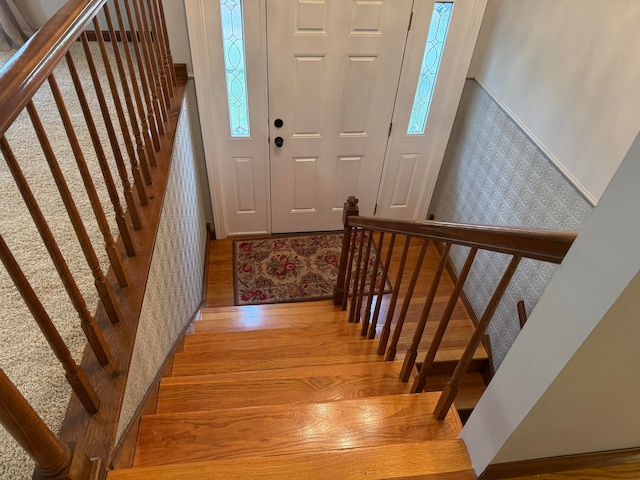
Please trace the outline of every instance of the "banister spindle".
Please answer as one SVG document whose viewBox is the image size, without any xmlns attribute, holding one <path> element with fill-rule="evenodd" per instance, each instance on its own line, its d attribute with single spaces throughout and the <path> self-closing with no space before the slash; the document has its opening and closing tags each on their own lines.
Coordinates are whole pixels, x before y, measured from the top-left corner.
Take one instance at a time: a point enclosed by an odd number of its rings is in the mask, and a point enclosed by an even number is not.
<svg viewBox="0 0 640 480">
<path fill-rule="evenodd" d="M 107 103 L 90 47 L 85 32 L 81 36 L 85 54 L 91 77 L 107 132 L 122 183 L 126 193 L 129 182 L 124 160 L 123 153 L 120 147 L 119 139 L 115 130 L 110 109 Z M 148 199 L 144 183 L 140 169 L 134 157 L 130 162 L 134 183 L 140 203 L 144 206 L 148 205 Z M 138 225 L 134 224 L 134 228 L 138 229 L 142 228 L 142 224 L 138 214 Z"/>
<path fill-rule="evenodd" d="M 31 100 L 27 105 L 27 110 L 32 122 L 46 159 L 48 163 L 77 237 L 95 281 L 95 285 L 101 300 L 111 322 L 116 323 L 120 322 L 122 315 L 113 291 L 102 270 L 100 264 L 78 210 L 47 136 L 34 104 Z"/>
<path fill-rule="evenodd" d="M 151 178 L 149 168 L 150 162 L 147 158 L 147 152 L 138 120 L 132 98 L 129 83 L 120 52 L 119 42 L 114 29 L 108 4 L 105 4 L 103 11 L 107 24 L 110 36 L 117 68 L 128 114 L 136 145 L 136 150 L 139 160 L 140 165 L 145 176 Z M 101 51 L 103 51 L 103 59 L 106 52 L 103 41 L 101 44 Z M 126 44 L 126 35 L 124 39 Z"/>
<path fill-rule="evenodd" d="M 346 277 L 345 282 L 345 294 L 343 298 L 342 309 L 344 311 L 346 311 L 349 295 L 350 290 L 351 292 L 351 283 L 354 261 L 355 263 L 355 256 L 357 240 L 358 229 L 353 227 L 351 235 L 351 243 L 349 252 L 348 257 L 348 265 Z"/>
<path fill-rule="evenodd" d="M 65 370 L 65 376 L 87 412 L 94 413 L 98 411 L 100 402 L 94 390 L 84 372 L 75 362 L 69 350 L 37 296 L 19 265 L 0 234 L 0 258 L 11 278 L 37 323 L 55 355 Z"/>
<path fill-rule="evenodd" d="M 163 31 L 165 48 L 165 53 L 167 57 L 165 61 L 165 65 L 168 65 L 170 74 L 171 82 L 174 86 L 177 86 L 177 80 L 171 51 L 169 38 L 164 9 L 163 2 L 162 0 L 156 0 L 159 9 L 160 19 Z"/>
<path fill-rule="evenodd" d="M 99 34 L 98 39 L 98 43 L 105 71 L 105 75 L 107 79 L 116 111 L 117 116 L 120 127 L 120 134 L 124 142 L 126 150 L 133 168 L 140 168 L 146 185 L 150 185 L 152 181 L 151 173 L 147 164 L 144 149 L 140 149 L 137 153 L 142 152 L 142 156 L 137 158 L 136 153 L 131 136 L 131 131 L 128 124 L 113 71 L 111 67 L 111 62 L 108 54 L 103 36 Z M 93 19 L 94 28 L 99 29 L 100 25 L 97 18 Z M 85 43 L 86 34 L 83 33 L 83 46 Z M 85 49 L 89 48 L 88 41 Z M 134 123 L 138 123 L 135 120 L 134 114 Z M 87 55 L 92 55 L 90 51 Z"/>
<path fill-rule="evenodd" d="M 119 231 L 128 256 L 136 256 L 135 246 L 119 198 L 118 190 L 115 184 L 103 146 L 80 79 L 72 57 L 68 51 L 66 57 L 67 63 L 81 107 L 103 175 L 109 196 L 112 202 Z M 131 217 L 134 228 L 141 228 L 141 222 L 136 204 L 134 200 L 132 188 L 129 182 L 124 162 L 121 156 L 115 155 L 116 164 L 123 185 L 125 201 Z"/>
<path fill-rule="evenodd" d="M 387 312 L 385 323 L 382 330 L 378 346 L 377 353 L 379 355 L 383 355 L 385 354 L 388 341 L 391 331 L 391 326 L 400 290 L 401 283 L 403 277 L 410 245 L 411 237 L 406 236 L 402 254 L 395 281 L 394 288 Z"/>
<path fill-rule="evenodd" d="M 368 338 L 373 339 L 375 338 L 378 319 L 382 303 L 382 298 L 386 284 L 396 238 L 396 234 L 393 233 L 390 240 L 386 259 L 381 278 L 381 282 L 378 291 L 376 304 L 370 326 Z M 382 242 L 381 247 L 382 249 Z"/>
<path fill-rule="evenodd" d="M 421 248 L 419 256 L 414 268 L 410 282 L 405 296 L 400 314 L 396 323 L 392 339 L 388 348 L 385 360 L 388 361 L 393 361 L 396 355 L 397 347 L 402 331 L 406 317 L 412 298 L 413 294 L 422 266 L 423 261 L 426 254 L 429 243 L 429 239 L 425 239 Z"/>
<path fill-rule="evenodd" d="M 343 305 L 343 299 L 348 295 L 348 284 L 346 283 L 347 267 L 349 260 L 349 250 L 351 242 L 352 228 L 347 225 L 347 219 L 351 216 L 358 216 L 358 199 L 351 195 L 344 204 L 343 209 L 343 219 L 344 231 L 341 252 L 340 261 L 338 269 L 337 279 L 333 294 L 333 301 L 334 305 Z M 347 285 L 347 289 L 345 289 L 345 285 Z"/>
<path fill-rule="evenodd" d="M 150 122 L 154 119 L 148 117 L 145 110 L 140 91 L 142 80 L 139 85 L 134 65 L 125 24 L 121 9 L 119 0 L 114 0 L 115 11 L 117 19 L 129 74 L 132 89 L 142 133 L 144 146 L 145 146 L 147 158 L 151 167 L 157 167 L 157 162 L 155 156 L 155 150 L 152 141 L 152 136 Z M 132 42 L 137 45 L 133 36 L 135 32 L 130 32 Z M 154 134 L 157 136 L 157 129 Z"/>
<path fill-rule="evenodd" d="M 166 130 L 164 125 L 168 120 L 166 107 L 164 103 L 164 98 L 155 60 L 154 50 L 150 43 L 152 40 L 149 33 L 149 28 L 144 4 L 144 0 L 133 0 L 134 7 L 139 33 L 139 39 L 141 43 L 146 65 L 147 73 L 152 89 L 151 91 L 154 103 L 157 107 L 156 112 L 160 121 L 158 125 L 160 129 L 160 133 L 164 135 Z"/>
<path fill-rule="evenodd" d="M 370 275 L 370 281 L 367 302 L 365 313 L 362 323 L 361 333 L 362 337 L 367 335 L 370 321 L 372 304 L 375 291 L 375 282 L 378 272 L 380 261 L 380 255 L 384 238 L 384 233 L 382 230 L 379 235 L 378 244 L 374 244 L 374 253 L 375 259 L 372 271 Z M 373 237 L 373 232 L 371 232 L 371 237 Z"/>
<path fill-rule="evenodd" d="M 356 267 L 353 284 L 353 293 L 351 299 L 349 318 L 348 322 L 357 323 L 360 321 L 360 313 L 358 310 L 356 318 L 356 305 L 361 305 L 361 299 L 359 299 L 360 283 L 360 272 L 362 268 L 363 253 L 365 240 L 365 230 L 361 229 L 359 235 L 357 232 L 355 239 L 359 238 L 359 242 L 358 253 L 356 261 Z"/>
<path fill-rule="evenodd" d="M 411 393 L 419 393 L 424 390 L 426 383 L 428 372 L 434 361 L 452 315 L 467 278 L 476 256 L 478 250 L 476 247 L 472 247 L 469 252 L 457 280 L 441 318 L 426 355 L 419 373 L 411 387 Z"/>
<path fill-rule="evenodd" d="M 448 412 L 458 392 L 460 384 L 472 361 L 475 353 L 482 340 L 488 326 L 521 260 L 521 256 L 513 256 L 503 275 L 478 324 L 461 358 L 458 363 L 450 380 L 446 385 L 441 394 L 438 402 L 434 411 L 435 417 L 439 420 L 443 420 Z"/>
<path fill-rule="evenodd" d="M 146 73 L 140 42 L 139 34 L 135 29 L 134 19 L 130 4 L 130 0 L 123 0 L 127 17 L 127 21 L 131 29 L 131 42 L 133 43 L 140 80 L 140 88 L 143 93 L 146 106 L 146 115 L 153 144 L 154 151 L 158 151 L 161 149 L 159 135 L 165 130 L 160 130 L 161 119 L 156 111 L 151 91 L 152 87 Z M 151 165 L 155 167 L 155 156 L 148 155 L 151 161 Z M 134 71 L 132 59 L 129 59 L 129 70 Z M 124 30 L 124 22 L 119 19 L 121 30 Z M 119 0 L 116 0 L 117 9 Z"/>
<path fill-rule="evenodd" d="M 80 174 L 97 222 L 104 239 L 106 251 L 118 283 L 121 288 L 126 288 L 129 284 L 129 280 L 128 275 L 122 263 L 120 252 L 115 242 L 107 219 L 90 172 L 87 165 L 85 157 L 79 142 L 54 75 L 52 74 L 47 78 L 57 107 L 61 117 L 63 125 L 74 155 Z"/>
<path fill-rule="evenodd" d="M 93 316 L 90 312 L 74 278 L 51 231 L 30 187 L 5 137 L 0 137 L 0 148 L 10 171 L 48 252 L 74 307 L 78 313 L 83 331 L 99 362 L 103 365 L 108 365 L 111 360 L 111 354 L 104 338 Z"/>
<path fill-rule="evenodd" d="M 422 339 L 439 284 L 446 265 L 451 244 L 447 243 L 444 247 L 438 267 L 434 275 L 424 306 L 413 336 L 412 342 L 406 354 L 400 376 L 401 381 L 406 382 L 410 376 L 416 360 L 419 345 Z"/>
<path fill-rule="evenodd" d="M 364 293 L 368 269 L 369 269 L 369 261 L 371 249 L 373 238 L 373 231 L 368 230 L 366 234 L 367 238 L 367 243 L 365 255 L 364 259 L 362 262 L 362 273 L 359 277 L 360 284 L 357 299 L 356 313 L 357 317 L 356 322 L 357 323 L 361 321 L 361 312 Z M 363 236 L 361 242 L 364 243 L 364 239 L 365 231 L 363 231 Z"/>
<path fill-rule="evenodd" d="M 154 7 L 152 0 L 147 0 L 147 8 L 151 37 L 151 44 L 154 48 L 154 52 L 156 60 L 156 65 L 164 98 L 164 103 L 167 110 L 171 110 L 171 96 L 169 90 L 169 84 L 170 82 L 166 75 L 161 45 L 164 45 L 164 40 L 163 36 L 159 30 L 159 26 L 157 20 L 157 11 Z"/>
<path fill-rule="evenodd" d="M 0 367 L 0 423 L 31 457 L 36 465 L 36 474 L 44 478 L 75 480 L 88 480 L 96 478 L 96 472 L 94 468 L 100 461 L 92 462 L 77 445 L 73 450 L 67 445 L 59 441 L 7 376 Z"/>
</svg>

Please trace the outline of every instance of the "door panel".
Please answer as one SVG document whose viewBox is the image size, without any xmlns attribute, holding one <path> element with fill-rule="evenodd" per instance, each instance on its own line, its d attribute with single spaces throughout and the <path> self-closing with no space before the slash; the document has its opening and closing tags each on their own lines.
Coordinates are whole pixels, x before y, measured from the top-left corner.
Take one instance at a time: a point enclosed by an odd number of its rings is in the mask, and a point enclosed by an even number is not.
<svg viewBox="0 0 640 480">
<path fill-rule="evenodd" d="M 293 9 L 290 2 L 268 2 L 267 9 L 271 182 L 272 232 L 328 230 L 340 229 L 343 202 L 348 195 L 358 195 L 363 216 L 373 214 L 400 71 L 412 0 L 369 0 L 309 1 L 298 0 Z M 278 117 L 285 122 L 281 128 L 276 128 L 273 122 Z M 283 147 L 276 147 L 274 140 L 280 136 L 284 142 Z"/>
<path fill-rule="evenodd" d="M 410 220 L 421 220 L 426 218 L 427 210 L 436 182 L 461 94 L 487 0 L 445 0 L 445 3 L 453 3 L 453 11 L 440 66 L 437 76 L 424 134 L 408 134 L 410 118 L 432 14 L 435 2 L 431 0 L 416 0 L 414 7 L 414 21 L 407 44 L 393 122 L 393 129 L 389 141 L 379 197 L 377 215 L 387 218 Z"/>
</svg>

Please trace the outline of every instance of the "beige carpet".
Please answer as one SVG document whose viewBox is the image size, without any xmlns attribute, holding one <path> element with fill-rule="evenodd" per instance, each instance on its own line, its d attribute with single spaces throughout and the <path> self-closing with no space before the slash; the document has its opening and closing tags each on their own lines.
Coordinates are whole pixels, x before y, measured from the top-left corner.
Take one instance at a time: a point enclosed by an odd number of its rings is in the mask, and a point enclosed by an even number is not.
<svg viewBox="0 0 640 480">
<path fill-rule="evenodd" d="M 52 430 L 58 433 L 71 394 L 61 366 L 54 356 L 5 270 L 0 263 L 0 365 Z M 71 304 L 4 160 L 0 157 L 0 232 L 15 255 L 72 353 L 76 362 L 80 362 L 85 343 L 78 316 Z M 26 112 L 8 131 L 6 137 L 19 161 L 91 311 L 95 311 L 98 301 L 91 274 L 70 223 Z M 35 103 L 66 177 L 104 271 L 109 268 L 103 242 L 49 88 L 46 84 L 35 97 Z M 112 208 L 67 68 L 65 62 L 54 72 L 68 107 L 114 235 L 117 231 Z M 0 426 L 0 479 L 31 479 L 32 462 L 10 436 Z M 80 43 L 72 47 L 72 53 L 85 85 L 92 85 Z M 86 92 L 99 127 L 105 132 L 95 92 L 88 88 Z M 94 55 L 99 67 L 103 70 L 97 43 L 93 43 Z M 112 151 L 105 133 L 101 138 L 108 155 Z M 4 64 L 11 54 L 0 51 L 0 64 Z M 108 94 L 115 127 L 119 132 L 112 100 Z M 112 171 L 120 186 L 115 165 L 112 159 Z"/>
</svg>

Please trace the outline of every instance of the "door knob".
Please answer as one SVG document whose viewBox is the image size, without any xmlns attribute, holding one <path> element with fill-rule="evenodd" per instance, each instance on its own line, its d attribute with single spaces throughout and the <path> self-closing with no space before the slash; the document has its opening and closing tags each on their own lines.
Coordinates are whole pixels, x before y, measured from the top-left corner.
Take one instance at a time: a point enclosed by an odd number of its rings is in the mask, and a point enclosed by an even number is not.
<svg viewBox="0 0 640 480">
<path fill-rule="evenodd" d="M 283 146 L 284 141 L 282 137 L 276 137 L 274 140 L 275 145 L 280 148 L 281 147 Z"/>
<path fill-rule="evenodd" d="M 274 122 L 274 126 L 277 128 L 281 128 L 283 125 L 284 124 L 282 119 L 276 119 Z"/>
</svg>

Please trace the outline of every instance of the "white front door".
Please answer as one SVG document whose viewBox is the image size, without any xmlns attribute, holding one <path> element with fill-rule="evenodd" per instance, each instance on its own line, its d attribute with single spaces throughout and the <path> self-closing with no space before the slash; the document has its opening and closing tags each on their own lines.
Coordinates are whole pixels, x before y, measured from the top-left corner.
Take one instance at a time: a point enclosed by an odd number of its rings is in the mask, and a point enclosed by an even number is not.
<svg viewBox="0 0 640 480">
<path fill-rule="evenodd" d="M 348 195 L 357 195 L 362 215 L 373 215 L 402 62 L 413 0 L 299 0 L 267 2 L 267 15 L 272 225 L 272 232 L 288 232 L 341 229 L 343 203 Z"/>
<path fill-rule="evenodd" d="M 341 229 L 342 204 L 348 195 L 359 196 L 361 214 L 395 218 L 424 219 L 440 166 L 487 0 L 294 0 L 185 0 L 201 122 L 217 238 L 248 233 L 311 231 Z M 424 132 L 407 132 L 432 12 L 442 3 L 454 3 L 450 28 L 440 67 Z M 242 100 L 242 81 L 245 85 L 244 106 L 231 106 L 231 97 Z M 224 14 L 233 19 L 235 26 L 222 28 Z M 414 12 L 411 30 L 407 33 L 412 7 Z M 225 64 L 224 48 L 232 55 Z M 224 47 L 223 37 L 232 48 Z"/>
</svg>

